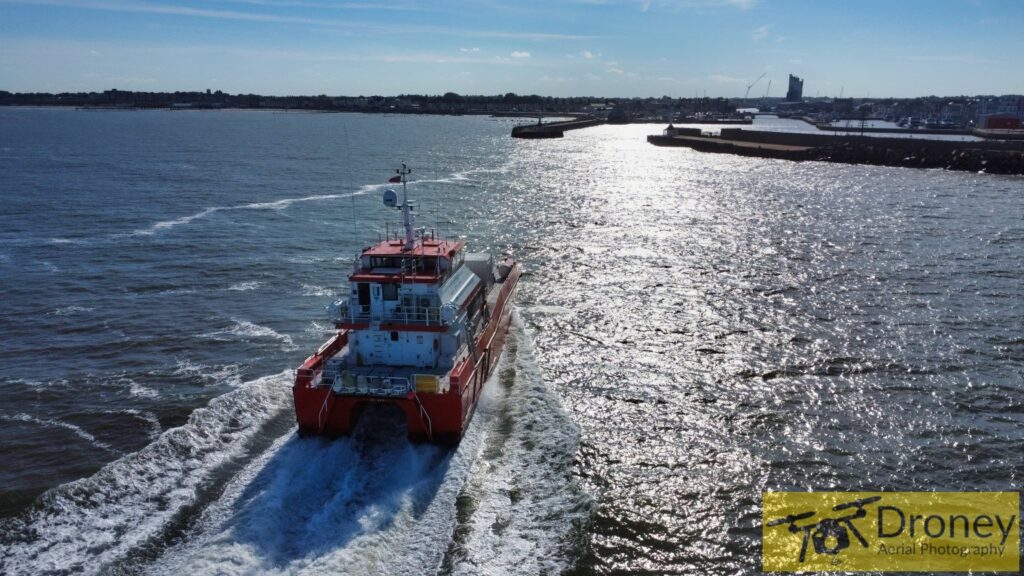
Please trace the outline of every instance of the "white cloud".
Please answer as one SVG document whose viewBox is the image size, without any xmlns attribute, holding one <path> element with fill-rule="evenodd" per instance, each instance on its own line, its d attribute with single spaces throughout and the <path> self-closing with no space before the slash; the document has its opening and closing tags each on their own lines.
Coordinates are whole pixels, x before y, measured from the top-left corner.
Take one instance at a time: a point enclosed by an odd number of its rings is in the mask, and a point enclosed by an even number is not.
<svg viewBox="0 0 1024 576">
<path fill-rule="evenodd" d="M 759 41 L 765 39 L 768 35 L 772 25 L 765 25 L 754 29 L 752 36 L 752 40 Z"/>
<path fill-rule="evenodd" d="M 709 79 L 714 83 L 717 84 L 745 84 L 746 82 L 744 79 L 720 74 L 710 75 Z"/>
<path fill-rule="evenodd" d="M 647 12 L 652 5 L 659 8 L 680 9 L 693 9 L 723 7 L 730 7 L 745 10 L 749 9 L 758 4 L 759 0 L 646 0 L 639 0 L 641 11 Z M 604 2 L 596 1 L 584 2 L 585 3 L 603 4 Z M 637 0 L 630 0 L 630 2 L 637 2 Z"/>
<path fill-rule="evenodd" d="M 584 58 L 589 59 L 593 58 L 593 54 L 588 50 L 583 50 L 580 55 Z"/>
<path fill-rule="evenodd" d="M 473 47 L 471 48 L 459 48 L 459 51 L 465 53 L 477 53 L 481 51 L 478 47 Z"/>
<path fill-rule="evenodd" d="M 910 56 L 906 59 L 913 61 L 936 62 L 972 64 L 1001 64 L 1004 62 L 989 59 L 981 58 L 971 55 L 962 55 L 946 55 Z"/>
<path fill-rule="evenodd" d="M 516 32 L 498 30 L 462 29 L 416 25 L 395 25 L 384 22 L 360 22 L 327 18 L 244 12 L 229 10 L 210 9 L 176 5 L 116 3 L 93 0 L 35 0 L 40 5 L 56 6 L 103 11 L 152 14 L 241 21 L 301 25 L 393 34 L 401 33 L 410 34 L 439 34 L 469 37 L 500 38 L 514 38 L 534 40 L 591 40 L 597 37 L 591 36 L 552 33 Z M 0 3 L 33 3 L 26 0 L 4 0 Z"/>
<path fill-rule="evenodd" d="M 624 71 L 618 68 L 609 68 L 607 71 L 608 73 L 620 75 L 624 75 L 625 73 Z"/>
<path fill-rule="evenodd" d="M 530 52 L 524 51 L 514 51 L 509 55 L 513 58 L 530 58 L 531 56 Z"/>
</svg>

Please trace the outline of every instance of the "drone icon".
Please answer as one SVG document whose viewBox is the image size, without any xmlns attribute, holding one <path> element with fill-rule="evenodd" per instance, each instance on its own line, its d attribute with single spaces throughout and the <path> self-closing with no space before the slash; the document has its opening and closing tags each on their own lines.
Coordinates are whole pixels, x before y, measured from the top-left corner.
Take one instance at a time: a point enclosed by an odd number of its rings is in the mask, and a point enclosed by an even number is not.
<svg viewBox="0 0 1024 576">
<path fill-rule="evenodd" d="M 836 505 L 831 509 L 837 512 L 857 508 L 851 513 L 834 518 L 824 518 L 813 524 L 798 526 L 797 522 L 808 519 L 815 515 L 815 511 L 810 511 L 791 515 L 768 522 L 767 526 L 771 527 L 783 524 L 788 524 L 788 530 L 795 535 L 803 531 L 803 538 L 799 558 L 800 563 L 804 562 L 809 541 L 813 542 L 814 550 L 817 554 L 826 554 L 835 555 L 850 546 L 850 540 L 849 533 L 852 533 L 863 547 L 868 547 L 868 543 L 854 525 L 852 521 L 868 516 L 864 506 L 879 501 L 882 496 L 874 496 Z"/>
</svg>

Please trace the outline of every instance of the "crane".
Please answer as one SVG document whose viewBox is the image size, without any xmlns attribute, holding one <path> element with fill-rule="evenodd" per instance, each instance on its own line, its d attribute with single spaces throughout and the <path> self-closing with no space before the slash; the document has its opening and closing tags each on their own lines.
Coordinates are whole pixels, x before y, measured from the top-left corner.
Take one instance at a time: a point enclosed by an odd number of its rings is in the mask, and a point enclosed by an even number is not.
<svg viewBox="0 0 1024 576">
<path fill-rule="evenodd" d="M 749 93 L 753 86 L 757 84 L 760 80 L 766 76 L 767 72 L 765 72 L 760 75 L 757 79 L 747 86 L 747 89 L 744 98 L 745 101 L 749 95 Z"/>
</svg>

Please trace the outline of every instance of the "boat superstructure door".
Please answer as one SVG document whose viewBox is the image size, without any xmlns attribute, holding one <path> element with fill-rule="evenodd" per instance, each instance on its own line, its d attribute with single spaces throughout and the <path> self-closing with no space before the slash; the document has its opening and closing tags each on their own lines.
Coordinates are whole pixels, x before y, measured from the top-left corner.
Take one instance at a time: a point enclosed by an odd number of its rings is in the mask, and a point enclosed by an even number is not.
<svg viewBox="0 0 1024 576">
<path fill-rule="evenodd" d="M 378 283 L 369 283 L 371 298 L 370 306 L 371 312 L 371 318 L 376 321 L 381 319 L 383 316 L 383 300 L 382 285 Z"/>
</svg>

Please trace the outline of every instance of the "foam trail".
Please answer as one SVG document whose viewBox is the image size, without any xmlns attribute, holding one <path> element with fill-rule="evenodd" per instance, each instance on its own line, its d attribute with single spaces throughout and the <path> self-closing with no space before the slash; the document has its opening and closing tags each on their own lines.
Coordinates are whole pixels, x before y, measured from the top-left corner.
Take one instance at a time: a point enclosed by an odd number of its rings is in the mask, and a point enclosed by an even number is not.
<svg viewBox="0 0 1024 576">
<path fill-rule="evenodd" d="M 142 398 L 156 398 L 159 394 L 155 389 L 145 386 L 134 381 L 130 381 L 128 392 L 130 396 Z"/>
<path fill-rule="evenodd" d="M 32 423 L 43 426 L 66 429 L 74 433 L 75 435 L 96 447 L 111 453 L 117 454 L 117 451 L 109 445 L 99 440 L 84 429 L 76 425 L 58 420 L 48 419 L 41 419 L 24 413 L 20 413 L 13 416 L 0 416 L 0 419 Z"/>
<path fill-rule="evenodd" d="M 277 574 L 328 573 L 395 573 L 380 564 L 398 552 L 391 550 L 394 535 L 403 533 L 443 480 L 450 456 L 445 449 L 429 445 L 413 446 L 405 440 L 403 422 L 389 420 L 390 435 L 361 434 L 331 442 L 320 439 L 300 439 L 292 433 L 282 438 L 268 453 L 239 476 L 226 493 L 224 499 L 205 513 L 201 525 L 204 533 L 166 559 L 155 573 Z"/>
<path fill-rule="evenodd" d="M 211 366 L 194 363 L 186 359 L 187 360 L 178 360 L 173 374 L 177 376 L 184 376 L 193 379 L 199 379 L 204 380 L 212 384 L 228 384 L 234 386 L 241 384 L 240 375 L 241 367 L 237 364 L 229 364 L 218 366 Z"/>
<path fill-rule="evenodd" d="M 323 574 L 416 575 L 440 572 L 457 526 L 460 496 L 470 494 L 479 507 L 465 527 L 471 532 L 452 565 L 457 573 L 557 573 L 572 563 L 564 551 L 567 534 L 589 511 L 589 501 L 567 477 L 576 448 L 577 432 L 541 379 L 530 351 L 524 358 L 506 353 L 487 385 L 471 427 L 456 451 L 406 441 L 403 421 L 365 416 L 354 436 L 331 441 L 287 435 L 251 463 L 230 484 L 220 500 L 206 510 L 192 534 L 150 568 L 152 573 L 303 575 Z M 506 522 L 505 537 L 492 534 L 495 520 Z M 524 418 L 503 432 L 504 417 Z M 513 445 L 496 456 L 490 454 L 492 445 Z M 514 329 L 519 340 L 527 336 L 518 320 Z M 510 489 L 520 490 L 518 503 L 511 502 Z M 526 443 L 538 446 L 536 452 L 525 448 Z M 514 379 L 510 387 L 501 382 Z"/>
<path fill-rule="evenodd" d="M 570 568 L 575 559 L 571 542 L 573 532 L 580 528 L 593 511 L 594 504 L 572 477 L 573 462 L 579 445 L 579 430 L 561 406 L 559 398 L 544 382 L 528 332 L 517 314 L 513 327 L 517 335 L 518 348 L 515 364 L 515 381 L 510 389 L 502 416 L 512 425 L 507 437 L 496 435 L 489 440 L 484 459 L 477 464 L 468 494 L 477 505 L 466 526 L 466 537 L 456 549 L 452 562 L 452 574 L 558 574 Z"/>
<path fill-rule="evenodd" d="M 74 305 L 58 308 L 48 315 L 65 316 L 80 313 L 91 312 L 95 310 L 94 308 Z"/>
<path fill-rule="evenodd" d="M 328 200 L 351 197 L 364 194 L 374 189 L 381 187 L 381 185 L 365 185 L 355 192 L 338 194 L 325 194 L 283 199 L 267 202 L 260 202 L 234 206 L 210 207 L 196 213 L 170 220 L 158 222 L 146 228 L 134 230 L 129 236 L 152 236 L 159 232 L 178 226 L 188 224 L 196 220 L 205 218 L 218 212 L 236 210 L 282 210 L 296 203 Z"/>
<path fill-rule="evenodd" d="M 145 235 L 153 235 L 160 231 L 168 229 L 177 226 L 190 223 L 195 220 L 206 217 L 219 211 L 232 209 L 229 207 L 210 207 L 192 215 L 181 217 L 171 220 L 158 222 L 147 228 L 134 231 L 130 234 L 134 236 Z"/>
<path fill-rule="evenodd" d="M 205 511 L 192 537 L 166 554 L 150 572 L 171 575 L 184 573 L 237 574 L 427 574 L 438 571 L 455 525 L 456 500 L 478 455 L 493 414 L 495 377 L 490 378 L 469 431 L 456 451 L 430 445 L 412 445 L 406 440 L 404 422 L 384 416 L 365 418 L 352 437 L 331 441 L 318 438 L 300 439 L 292 433 L 281 438 L 263 455 L 249 464 L 231 483 L 220 500 Z"/>
<path fill-rule="evenodd" d="M 155 413 L 148 411 L 143 411 L 136 409 L 124 409 L 116 411 L 106 411 L 103 413 L 112 414 L 127 414 L 146 423 L 150 427 L 149 436 L 152 441 L 160 435 L 162 429 L 158 419 Z"/>
<path fill-rule="evenodd" d="M 160 534 L 184 508 L 195 503 L 198 492 L 214 475 L 220 466 L 246 455 L 251 440 L 262 430 L 265 423 L 290 405 L 289 371 L 248 382 L 238 389 L 212 400 L 207 407 L 194 411 L 185 425 L 167 431 L 145 448 L 109 464 L 89 478 L 64 485 L 48 492 L 22 516 L 0 522 L 0 573 L 8 576 L 75 573 L 88 575 L 102 572 L 107 564 L 122 559 L 133 549 Z"/>
<path fill-rule="evenodd" d="M 457 172 L 452 175 L 452 179 L 456 181 L 462 181 L 469 180 L 471 176 L 478 174 L 483 174 L 506 173 L 511 169 L 511 163 L 504 164 L 506 165 L 493 168 L 475 168 Z"/>
<path fill-rule="evenodd" d="M 302 285 L 303 295 L 307 296 L 326 297 L 331 297 L 335 296 L 335 290 L 328 288 L 305 284 Z"/>
<path fill-rule="evenodd" d="M 277 340 L 282 343 L 282 349 L 287 351 L 296 349 L 293 340 L 290 336 L 283 334 L 277 332 L 271 328 L 263 326 L 244 320 L 232 319 L 233 326 L 227 329 L 203 334 L 201 336 L 207 338 L 222 340 L 228 335 L 240 337 L 244 339 L 257 338 L 268 338 Z"/>
<path fill-rule="evenodd" d="M 261 282 L 257 281 L 248 281 L 244 282 L 241 282 L 230 285 L 227 289 L 229 291 L 249 291 L 258 289 L 262 284 Z"/>
</svg>

